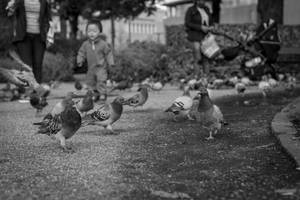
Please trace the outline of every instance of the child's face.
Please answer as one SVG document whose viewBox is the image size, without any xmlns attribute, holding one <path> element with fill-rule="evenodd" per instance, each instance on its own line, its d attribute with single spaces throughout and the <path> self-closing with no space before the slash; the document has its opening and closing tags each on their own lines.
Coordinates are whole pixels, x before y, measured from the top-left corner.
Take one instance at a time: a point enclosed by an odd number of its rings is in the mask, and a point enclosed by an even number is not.
<svg viewBox="0 0 300 200">
<path fill-rule="evenodd" d="M 100 31 L 97 25 L 93 24 L 89 24 L 91 25 L 88 25 L 87 30 L 87 35 L 90 40 L 94 40 L 99 36 L 100 32 Z"/>
</svg>

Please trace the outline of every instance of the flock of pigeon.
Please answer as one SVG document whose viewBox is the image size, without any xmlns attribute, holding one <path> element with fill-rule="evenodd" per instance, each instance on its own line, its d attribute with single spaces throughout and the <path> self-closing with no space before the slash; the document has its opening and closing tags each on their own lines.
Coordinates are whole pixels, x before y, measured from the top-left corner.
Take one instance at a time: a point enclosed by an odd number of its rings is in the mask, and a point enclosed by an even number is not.
<svg viewBox="0 0 300 200">
<path fill-rule="evenodd" d="M 45 134 L 59 141 L 64 152 L 73 152 L 73 148 L 66 146 L 66 140 L 70 138 L 82 127 L 93 125 L 104 127 L 110 134 L 116 134 L 112 127 L 113 124 L 120 119 L 123 111 L 123 106 L 137 107 L 142 106 L 146 103 L 149 97 L 149 90 L 153 90 L 153 85 L 145 84 L 140 84 L 137 91 L 133 96 L 126 98 L 118 96 L 110 102 L 96 103 L 94 101 L 94 92 L 88 89 L 84 97 L 76 101 L 75 98 L 79 96 L 73 92 L 69 92 L 64 99 L 57 103 L 47 115 L 39 122 L 34 123 L 38 128 L 37 134 Z M 210 136 L 206 139 L 213 139 L 213 134 L 216 134 L 221 128 L 224 122 L 222 113 L 218 107 L 211 102 L 208 91 L 204 86 L 199 88 L 198 94 L 193 99 L 190 94 L 190 88 L 187 84 L 183 90 L 183 95 L 175 99 L 171 106 L 164 111 L 174 113 L 174 121 L 178 121 L 178 116 L 185 117 L 190 120 L 196 120 L 202 123 L 203 127 L 207 128 Z M 191 115 L 191 110 L 195 103 L 197 104 L 197 115 Z M 35 108 L 40 111 L 45 104 L 37 106 L 32 104 L 32 95 L 31 97 L 31 104 Z M 74 87 L 78 86 L 77 82 Z"/>
<path fill-rule="evenodd" d="M 73 152 L 72 148 L 66 146 L 66 139 L 70 138 L 82 127 L 93 125 L 104 127 L 110 134 L 115 134 L 112 125 L 121 118 L 123 110 L 123 106 L 137 107 L 142 106 L 146 103 L 149 97 L 149 90 L 159 91 L 164 88 L 164 84 L 158 81 L 153 83 L 147 79 L 139 85 L 137 93 L 128 98 L 118 96 L 111 102 L 95 103 L 95 93 L 87 87 L 76 81 L 74 86 L 78 90 L 86 89 L 86 94 L 80 100 L 74 101 L 79 97 L 73 92 L 69 92 L 63 100 L 57 103 L 47 115 L 39 122 L 33 124 L 38 127 L 37 134 L 45 134 L 54 139 L 59 140 L 60 145 L 65 152 Z M 183 92 L 182 96 L 175 99 L 170 107 L 164 111 L 174 114 L 173 120 L 178 122 L 178 116 L 183 117 L 189 120 L 195 120 L 200 123 L 204 128 L 208 130 L 209 135 L 208 140 L 213 139 L 213 135 L 217 133 L 221 129 L 222 125 L 227 125 L 224 121 L 223 115 L 219 107 L 212 102 L 209 93 L 210 88 L 217 88 L 223 84 L 228 83 L 235 87 L 238 94 L 243 94 L 246 90 L 247 86 L 253 85 L 253 82 L 246 77 L 232 77 L 226 81 L 219 79 L 208 80 L 204 77 L 199 79 L 181 80 L 180 88 Z M 41 113 L 44 107 L 48 106 L 47 98 L 50 93 L 50 90 L 55 88 L 58 84 L 54 82 L 50 85 L 46 84 L 37 84 L 32 75 L 28 84 L 34 89 L 30 94 L 30 103 L 32 107 L 36 109 L 37 115 Z M 265 99 L 269 93 L 273 88 L 283 84 L 287 91 L 293 91 L 296 85 L 296 78 L 290 74 L 278 74 L 278 81 L 265 74 L 257 85 L 262 94 Z M 132 87 L 132 80 L 128 80 L 114 84 L 107 81 L 107 85 L 111 88 L 110 92 L 117 90 L 122 90 Z M 197 90 L 198 92 L 196 96 L 192 98 L 190 94 L 190 90 Z"/>
</svg>

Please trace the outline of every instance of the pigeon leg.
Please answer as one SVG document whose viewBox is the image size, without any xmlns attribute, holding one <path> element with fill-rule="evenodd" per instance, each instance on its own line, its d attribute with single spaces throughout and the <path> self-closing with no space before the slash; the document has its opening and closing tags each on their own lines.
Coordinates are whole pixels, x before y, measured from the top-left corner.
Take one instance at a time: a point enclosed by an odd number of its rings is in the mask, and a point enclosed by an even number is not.
<svg viewBox="0 0 300 200">
<path fill-rule="evenodd" d="M 71 147 L 67 147 L 66 144 L 66 140 L 64 136 L 62 134 L 60 130 L 55 136 L 55 138 L 59 140 L 60 142 L 60 144 L 64 152 L 69 153 L 74 153 L 74 151 Z"/>
<path fill-rule="evenodd" d="M 106 130 L 111 134 L 116 134 L 112 128 L 112 126 L 110 124 L 106 126 Z"/>
<path fill-rule="evenodd" d="M 37 109 L 36 112 L 35 117 L 40 117 L 42 113 L 42 110 L 41 109 Z"/>
<path fill-rule="evenodd" d="M 177 115 L 174 115 L 173 120 L 174 122 L 178 122 L 178 118 Z"/>
<path fill-rule="evenodd" d="M 209 137 L 205 138 L 208 140 L 213 140 L 214 138 L 212 135 L 212 131 L 210 129 L 209 133 Z"/>
<path fill-rule="evenodd" d="M 191 117 L 190 113 L 188 113 L 187 116 L 188 120 L 194 121 L 195 119 Z"/>
</svg>

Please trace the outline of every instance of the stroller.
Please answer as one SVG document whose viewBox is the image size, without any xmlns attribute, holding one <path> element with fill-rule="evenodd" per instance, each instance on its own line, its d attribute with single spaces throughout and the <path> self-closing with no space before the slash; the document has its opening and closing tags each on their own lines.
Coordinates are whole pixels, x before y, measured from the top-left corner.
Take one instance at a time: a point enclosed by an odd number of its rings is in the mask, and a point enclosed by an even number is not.
<svg viewBox="0 0 300 200">
<path fill-rule="evenodd" d="M 268 19 L 268 20 L 259 25 L 254 36 L 248 40 L 244 43 L 224 33 L 216 32 L 211 32 L 202 42 L 202 50 L 204 54 L 210 59 L 217 59 L 221 57 L 224 61 L 230 61 L 236 58 L 243 52 L 245 53 L 242 60 L 241 65 L 241 69 L 246 76 L 253 80 L 257 80 L 259 76 L 260 77 L 265 74 L 271 74 L 276 79 L 276 72 L 278 67 L 276 63 L 278 55 L 280 48 L 280 39 L 278 33 L 278 29 L 277 24 L 273 19 Z M 219 35 L 237 43 L 237 46 L 226 47 L 222 49 L 220 48 L 215 40 L 214 35 Z"/>
</svg>

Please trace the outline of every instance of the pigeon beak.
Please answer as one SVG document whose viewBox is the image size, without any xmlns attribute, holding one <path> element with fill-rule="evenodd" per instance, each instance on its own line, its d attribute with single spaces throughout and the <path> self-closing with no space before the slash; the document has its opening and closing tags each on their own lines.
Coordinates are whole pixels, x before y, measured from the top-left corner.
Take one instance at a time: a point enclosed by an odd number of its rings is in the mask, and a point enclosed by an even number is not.
<svg viewBox="0 0 300 200">
<path fill-rule="evenodd" d="M 193 99 L 194 100 L 200 100 L 201 94 L 197 94 Z"/>
</svg>

